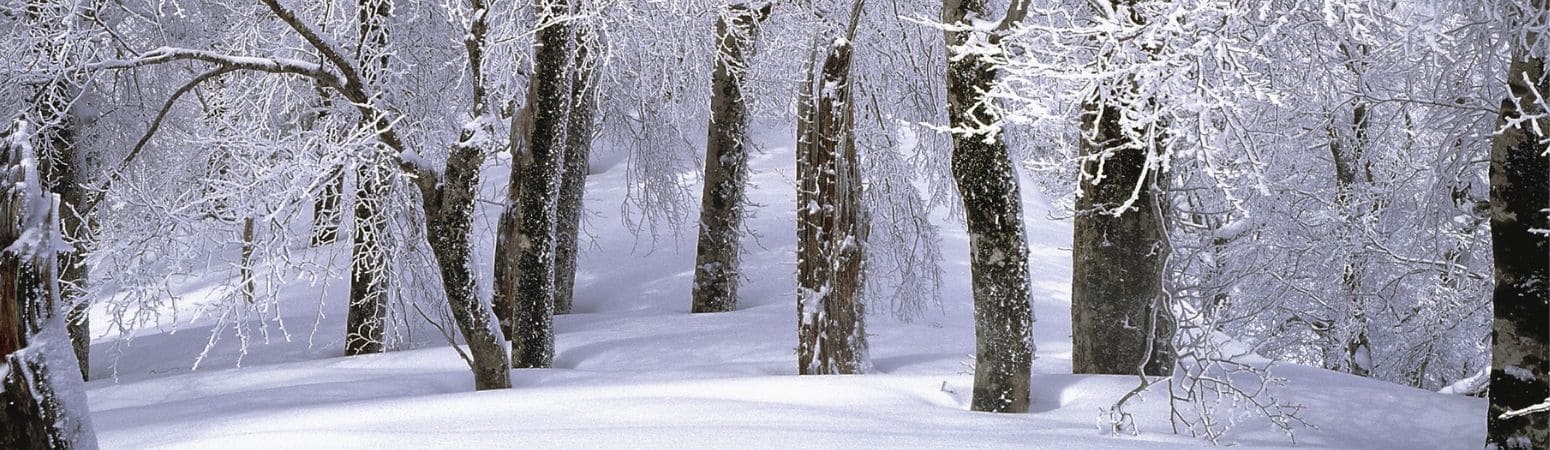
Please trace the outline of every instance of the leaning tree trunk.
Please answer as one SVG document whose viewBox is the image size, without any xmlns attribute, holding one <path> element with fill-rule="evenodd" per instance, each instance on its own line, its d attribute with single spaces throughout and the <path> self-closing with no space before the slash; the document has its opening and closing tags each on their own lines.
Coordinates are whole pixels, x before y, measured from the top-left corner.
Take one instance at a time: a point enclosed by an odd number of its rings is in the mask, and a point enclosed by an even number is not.
<svg viewBox="0 0 1550 450">
<path fill-rule="evenodd" d="M 769 4 L 759 11 L 742 4 L 735 4 L 728 7 L 717 23 L 717 47 L 712 78 L 711 117 L 706 148 L 705 171 L 694 281 L 692 287 L 692 313 L 726 312 L 735 310 L 740 279 L 739 258 L 740 250 L 739 239 L 748 173 L 747 163 L 748 117 L 742 90 L 748 47 L 758 24 L 769 13 Z"/>
<path fill-rule="evenodd" d="M 848 40 L 837 40 L 830 49 L 819 79 L 812 77 L 810 60 L 809 75 L 798 104 L 797 177 L 798 288 L 797 293 L 799 374 L 854 374 L 863 372 L 869 365 L 865 335 L 862 295 L 864 261 L 862 252 L 866 228 L 862 207 L 858 157 L 854 143 L 850 71 L 852 47 Z"/>
<path fill-rule="evenodd" d="M 1492 368 L 1489 389 L 1488 444 L 1503 448 L 1550 448 L 1550 414 L 1540 412 L 1505 418 L 1504 414 L 1550 400 L 1550 302 L 1550 237 L 1543 230 L 1550 229 L 1550 158 L 1547 154 L 1546 128 L 1550 123 L 1546 106 L 1540 99 L 1550 94 L 1550 81 L 1546 77 L 1544 57 L 1530 57 L 1525 49 L 1515 48 L 1508 74 L 1509 99 L 1502 100 L 1496 134 L 1492 141 L 1490 176 L 1491 229 L 1495 272 Z M 1531 49 L 1537 34 L 1530 32 L 1526 38 Z M 1543 11 L 1543 2 L 1535 2 L 1535 7 Z"/>
<path fill-rule="evenodd" d="M 1073 372 L 1079 374 L 1136 374 L 1139 370 L 1147 375 L 1171 375 L 1175 360 L 1172 352 L 1173 316 L 1164 303 L 1162 277 L 1170 246 L 1163 239 L 1163 223 L 1156 183 L 1157 173 L 1153 144 L 1133 141 L 1121 121 L 1118 105 L 1096 98 L 1087 101 L 1082 118 L 1083 139 L 1081 146 L 1083 177 L 1074 225 L 1072 302 Z"/>
<path fill-rule="evenodd" d="M 573 78 L 571 82 L 571 101 L 566 134 L 566 150 L 564 168 L 558 200 L 557 213 L 554 314 L 567 314 L 572 311 L 580 222 L 584 206 L 584 195 L 594 128 L 594 115 L 596 103 L 595 82 L 595 62 L 590 46 L 595 45 L 589 38 L 586 26 L 582 25 L 576 30 Z"/>
<path fill-rule="evenodd" d="M 26 141 L 28 134 L 24 122 L 19 122 L 0 133 L 0 160 L 6 164 L 0 181 L 6 187 L 0 195 L 0 238 L 0 286 L 0 360 L 0 448 L 31 449 L 95 449 L 97 444 L 86 405 L 83 379 L 77 376 L 79 367 L 64 320 L 65 314 L 58 284 L 58 256 L 52 243 L 59 239 L 58 197 L 43 190 L 37 173 L 26 166 L 36 163 L 36 156 Z M 24 235 L 38 236 L 30 241 L 21 241 Z"/>
<path fill-rule="evenodd" d="M 390 267 L 384 243 L 387 231 L 386 194 L 394 172 L 382 147 L 374 145 L 368 158 L 357 166 L 355 225 L 353 235 L 350 297 L 347 316 L 345 354 L 350 355 L 382 352 L 384 347 L 387 299 L 387 277 Z M 363 45 L 362 69 L 366 84 L 374 82 L 386 72 L 388 61 L 388 34 L 385 23 L 392 10 L 391 0 L 359 0 L 359 22 Z M 387 127 L 384 117 L 363 117 L 364 125 L 376 128 Z"/>
<path fill-rule="evenodd" d="M 521 183 L 519 206 L 515 295 L 516 312 L 513 316 L 512 365 L 519 368 L 546 368 L 552 365 L 554 354 L 553 314 L 554 310 L 554 251 L 556 223 L 555 209 L 560 179 L 563 169 L 565 129 L 570 91 L 567 84 L 567 62 L 571 60 L 567 46 L 570 35 L 570 23 L 560 18 L 569 11 L 569 0 L 535 0 L 542 28 L 537 31 L 538 48 L 535 55 L 537 101 L 534 107 L 534 125 L 527 150 L 533 164 L 521 179 L 512 181 Z"/>
<path fill-rule="evenodd" d="M 477 390 L 510 388 L 511 384 L 508 359 L 495 315 L 491 307 L 480 300 L 476 286 L 472 265 L 472 249 L 470 243 L 479 170 L 484 158 L 484 149 L 480 147 L 494 131 L 492 122 L 482 120 L 475 124 L 483 129 L 465 131 L 459 142 L 451 151 L 441 185 L 425 199 L 428 222 L 427 232 L 431 247 L 439 265 L 444 288 L 454 317 L 468 346 Z M 486 112 L 478 111 L 481 120 Z"/>
<path fill-rule="evenodd" d="M 1028 410 L 1031 366 L 1033 350 L 1028 252 L 1016 175 L 1006 143 L 997 129 L 981 125 L 998 123 L 999 119 L 988 107 L 991 100 L 987 94 L 999 71 L 993 62 L 977 53 L 949 54 L 947 62 L 948 118 L 953 131 L 952 173 L 963 202 L 970 248 L 971 279 L 975 309 L 977 347 L 975 377 L 971 409 L 978 411 L 1021 413 Z M 969 17 L 988 17 L 986 0 L 947 0 L 943 6 L 943 22 L 960 25 Z M 944 32 L 950 53 L 972 41 L 983 39 L 993 45 L 999 41 L 999 33 L 984 37 L 982 32 L 965 27 Z"/>
</svg>

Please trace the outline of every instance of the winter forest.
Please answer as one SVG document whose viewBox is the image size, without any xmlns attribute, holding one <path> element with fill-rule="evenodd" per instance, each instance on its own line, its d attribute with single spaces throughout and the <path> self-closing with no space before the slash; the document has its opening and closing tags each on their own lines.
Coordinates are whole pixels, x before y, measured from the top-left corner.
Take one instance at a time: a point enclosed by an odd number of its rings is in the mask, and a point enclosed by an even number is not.
<svg viewBox="0 0 1550 450">
<path fill-rule="evenodd" d="M 1548 0 L 0 0 L 0 448 L 1192 448 L 1210 446 L 1353 448 L 1550 448 L 1550 36 Z"/>
</svg>

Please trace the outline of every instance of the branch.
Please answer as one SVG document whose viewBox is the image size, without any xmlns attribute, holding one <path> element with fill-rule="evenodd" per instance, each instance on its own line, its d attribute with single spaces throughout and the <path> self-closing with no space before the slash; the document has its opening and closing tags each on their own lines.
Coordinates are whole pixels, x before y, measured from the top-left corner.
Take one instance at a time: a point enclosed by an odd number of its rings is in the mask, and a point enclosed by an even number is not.
<svg viewBox="0 0 1550 450">
<path fill-rule="evenodd" d="M 175 91 L 163 104 L 145 132 L 126 156 L 113 171 L 109 172 L 107 177 L 99 188 L 91 190 L 100 194 L 94 196 L 79 210 L 89 215 L 104 196 L 99 193 L 106 191 L 115 182 L 142 151 L 147 144 L 160 128 L 166 116 L 182 96 L 194 89 L 204 82 L 240 69 L 233 67 L 223 66 L 198 76 Z"/>
<path fill-rule="evenodd" d="M 345 89 L 340 92 L 355 103 L 366 103 L 360 75 L 354 64 L 339 51 L 338 47 L 311 28 L 291 11 L 280 5 L 278 0 L 262 0 L 272 12 L 294 30 L 305 40 L 341 71 L 344 83 L 340 87 Z"/>
<path fill-rule="evenodd" d="M 247 70 L 270 73 L 300 75 L 310 78 L 325 86 L 339 90 L 345 85 L 346 80 L 317 64 L 299 60 L 283 58 L 244 57 L 192 49 L 168 47 L 162 47 L 148 51 L 135 59 L 119 60 L 110 60 L 85 66 L 85 70 L 104 70 L 129 69 L 178 61 L 200 61 L 214 64 L 230 70 Z"/>
</svg>

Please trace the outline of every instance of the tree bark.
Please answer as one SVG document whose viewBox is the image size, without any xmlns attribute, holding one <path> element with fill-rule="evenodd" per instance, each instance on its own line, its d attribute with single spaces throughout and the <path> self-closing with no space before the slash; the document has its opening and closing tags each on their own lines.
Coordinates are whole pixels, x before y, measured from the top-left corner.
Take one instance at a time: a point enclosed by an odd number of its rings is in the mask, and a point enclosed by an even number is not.
<svg viewBox="0 0 1550 450">
<path fill-rule="evenodd" d="M 504 336 L 514 339 L 516 335 L 513 326 L 517 309 L 517 294 L 519 274 L 517 268 L 521 253 L 519 248 L 522 189 L 523 183 L 533 168 L 532 154 L 527 150 L 531 139 L 536 106 L 538 101 L 538 83 L 530 81 L 523 106 L 511 119 L 511 134 L 509 140 L 512 158 L 505 206 L 498 220 L 493 266 L 493 306 Z"/>
<path fill-rule="evenodd" d="M 382 147 L 373 147 L 370 155 L 356 169 L 355 227 L 353 232 L 350 300 L 347 316 L 345 355 L 383 352 L 384 347 L 387 299 L 386 273 L 390 268 L 382 238 L 388 232 L 385 197 L 393 172 Z M 374 83 L 387 70 L 389 38 L 385 23 L 392 12 L 392 0 L 360 0 L 358 12 L 360 32 L 362 39 L 362 70 L 365 83 Z M 364 126 L 379 128 L 385 126 L 383 118 L 373 114 L 362 118 Z"/>
<path fill-rule="evenodd" d="M 555 213 L 560 177 L 563 170 L 565 128 L 570 94 L 566 76 L 567 62 L 571 59 L 567 46 L 570 35 L 569 21 L 556 20 L 569 11 L 569 0 L 534 0 L 542 28 L 537 31 L 538 48 L 535 56 L 537 100 L 534 111 L 534 126 L 528 149 L 532 160 L 532 170 L 523 174 L 521 194 L 516 245 L 518 252 L 515 301 L 516 311 L 513 316 L 512 363 L 517 368 L 546 368 L 552 365 L 554 354 L 553 316 L 554 310 L 554 252 L 556 221 Z"/>
<path fill-rule="evenodd" d="M 809 68 L 809 77 L 799 104 L 797 149 L 798 199 L 797 223 L 798 245 L 798 361 L 800 374 L 854 374 L 863 372 L 868 366 L 862 295 L 864 260 L 862 250 L 865 240 L 866 226 L 860 200 L 861 188 L 858 157 L 854 143 L 850 71 L 852 47 L 848 40 L 836 40 L 829 50 L 820 76 L 814 79 Z"/>
<path fill-rule="evenodd" d="M 999 71 L 994 63 L 975 53 L 953 54 L 976 38 L 976 30 L 951 30 L 944 32 L 949 52 L 947 63 L 948 118 L 953 131 L 952 172 L 963 202 L 970 248 L 971 279 L 975 309 L 977 347 L 972 409 L 976 411 L 1019 413 L 1028 411 L 1031 365 L 1033 350 L 1028 256 L 1018 184 L 1006 142 L 996 129 L 985 129 L 980 124 L 996 124 L 1000 120 L 989 108 L 987 94 Z M 962 24 L 969 17 L 989 17 L 985 0 L 945 0 L 943 7 L 943 23 Z M 985 40 L 992 45 L 999 43 L 999 33 L 993 33 Z M 1010 11 L 1002 25 L 1015 20 Z M 1020 3 L 1014 0 L 1012 10 Z"/>
<path fill-rule="evenodd" d="M 747 66 L 746 53 L 758 24 L 769 13 L 770 4 L 757 11 L 746 4 L 732 4 L 721 16 L 717 24 L 717 50 L 712 77 L 711 117 L 706 148 L 704 181 L 691 311 L 695 313 L 728 312 L 736 308 L 741 273 L 739 264 L 740 248 L 739 241 L 743 216 L 742 212 L 748 175 L 746 146 L 748 139 L 748 115 L 742 91 L 743 76 Z"/>
<path fill-rule="evenodd" d="M 576 44 L 571 85 L 571 105 L 567 124 L 565 165 L 558 197 L 555 264 L 555 314 L 567 314 L 572 312 L 580 220 L 584 207 L 585 187 L 593 135 L 596 95 L 594 91 L 596 62 L 592 56 L 587 28 L 581 25 L 576 31 Z"/>
<path fill-rule="evenodd" d="M 1540 412 L 1504 419 L 1501 415 L 1546 401 L 1550 394 L 1550 288 L 1550 237 L 1541 230 L 1550 229 L 1550 156 L 1546 156 L 1547 107 L 1537 99 L 1550 93 L 1543 57 L 1531 57 L 1523 47 L 1533 48 L 1538 33 L 1528 32 L 1526 46 L 1515 46 L 1507 81 L 1510 98 L 1502 100 L 1496 134 L 1492 139 L 1490 177 L 1490 214 L 1495 277 L 1492 367 L 1490 379 L 1487 444 L 1505 448 L 1550 448 L 1550 414 Z M 1543 13 L 1544 3 L 1536 0 L 1533 7 Z"/>
<path fill-rule="evenodd" d="M 1139 366 L 1145 375 L 1171 375 L 1175 359 L 1171 342 L 1174 331 L 1173 316 L 1165 304 L 1162 289 L 1163 266 L 1171 249 L 1163 239 L 1163 224 L 1156 183 L 1158 172 L 1152 160 L 1155 144 L 1131 141 L 1121 123 L 1118 101 L 1093 99 L 1085 104 L 1082 119 L 1083 140 L 1081 144 L 1082 175 L 1074 225 L 1072 308 L 1073 372 L 1079 374 L 1136 374 Z M 1125 203 L 1134 199 L 1126 210 Z"/>
<path fill-rule="evenodd" d="M 84 398 L 83 378 L 76 378 L 80 366 L 64 321 L 58 281 L 58 256 L 52 242 L 59 238 L 59 197 L 42 189 L 36 174 L 30 174 L 21 162 L 37 158 L 25 140 L 28 135 L 22 122 L 0 132 L 0 159 L 5 165 L 0 185 L 7 186 L 0 194 L 0 248 L 6 249 L 0 256 L 0 308 L 0 329 L 0 411 L 0 447 L 21 449 L 70 448 L 95 449 L 97 445 Z M 33 245 L 22 245 L 18 240 L 30 233 L 40 234 Z M 43 217 L 33 216 L 41 210 Z"/>
</svg>

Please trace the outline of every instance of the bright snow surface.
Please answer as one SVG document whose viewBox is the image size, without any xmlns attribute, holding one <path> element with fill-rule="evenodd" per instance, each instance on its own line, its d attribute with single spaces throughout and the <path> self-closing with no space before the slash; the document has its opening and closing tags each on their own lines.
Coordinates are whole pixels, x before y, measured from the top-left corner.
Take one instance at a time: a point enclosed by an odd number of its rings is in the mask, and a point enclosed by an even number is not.
<svg viewBox="0 0 1550 450">
<path fill-rule="evenodd" d="M 1135 408 L 1140 436 L 1111 436 L 1097 427 L 1099 412 L 1135 385 L 1135 377 L 1070 375 L 1070 221 L 1048 219 L 1049 204 L 1023 182 L 1031 254 L 1038 351 L 1033 373 L 1032 411 L 1024 415 L 968 412 L 974 342 L 966 240 L 960 221 L 940 211 L 933 217 L 942 225 L 945 279 L 942 304 L 910 323 L 892 319 L 879 304 L 867 321 L 875 372 L 860 376 L 795 376 L 794 162 L 786 132 L 762 136 L 768 147 L 751 158 L 755 212 L 748 225 L 761 236 L 745 243 L 745 280 L 737 312 L 689 315 L 695 229 L 693 225 L 641 244 L 618 217 L 627 181 L 618 155 L 599 154 L 593 163 L 614 166 L 590 178 L 574 314 L 556 317 L 558 355 L 553 369 L 514 370 L 512 390 L 474 392 L 468 367 L 435 334 L 419 331 L 415 349 L 346 358 L 341 355 L 346 285 L 338 281 L 325 288 L 298 282 L 280 289 L 279 313 L 291 335 L 287 342 L 270 320 L 269 344 L 253 342 L 237 368 L 238 341 L 227 330 L 196 371 L 189 370 L 218 318 L 180 311 L 178 333 L 166 324 L 140 332 L 129 346 L 115 348 L 111 333 L 94 344 L 88 398 L 103 448 L 682 448 L 890 447 L 895 448 L 1126 448 L 1203 447 L 1208 443 L 1169 431 L 1166 392 L 1151 392 Z M 1478 448 L 1484 437 L 1484 400 L 1443 395 L 1306 367 L 1283 365 L 1275 373 L 1290 379 L 1285 398 L 1306 405 L 1305 417 L 1319 429 L 1298 429 L 1298 447 L 1391 448 Z M 1248 446 L 1290 446 L 1285 436 L 1251 415 L 1223 441 Z M 231 274 L 221 272 L 180 285 L 180 308 L 198 308 L 205 292 Z M 481 205 L 479 266 L 488 277 L 493 209 Z M 503 160 L 492 160 L 486 169 L 485 197 L 498 199 L 508 169 Z M 323 251 L 348 255 L 347 240 Z M 342 271 L 345 256 L 332 257 Z M 99 310 L 94 325 L 108 320 Z"/>
</svg>

